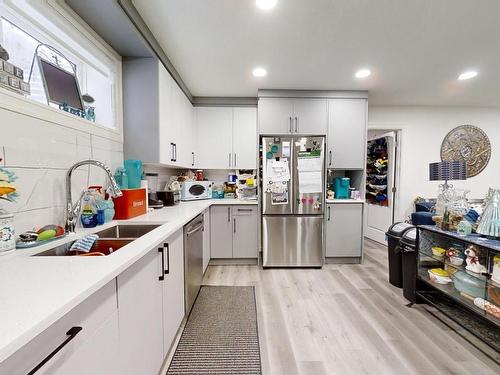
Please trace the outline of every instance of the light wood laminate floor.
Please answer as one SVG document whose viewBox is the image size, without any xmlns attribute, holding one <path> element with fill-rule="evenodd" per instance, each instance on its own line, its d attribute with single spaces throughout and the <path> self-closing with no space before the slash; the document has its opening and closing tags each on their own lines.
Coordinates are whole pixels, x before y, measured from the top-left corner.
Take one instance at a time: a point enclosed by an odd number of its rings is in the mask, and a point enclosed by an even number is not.
<svg viewBox="0 0 500 375">
<path fill-rule="evenodd" d="M 388 279 L 386 247 L 367 240 L 365 248 L 365 257 L 363 265 L 325 265 L 322 270 L 310 269 L 264 269 L 256 266 L 209 266 L 204 279 L 204 285 L 252 285 L 256 287 L 256 294 L 263 369 L 264 374 L 282 375 L 307 374 L 471 374 L 477 375 L 500 374 L 500 367 L 420 306 L 408 308 L 401 290 L 390 285 Z"/>
</svg>

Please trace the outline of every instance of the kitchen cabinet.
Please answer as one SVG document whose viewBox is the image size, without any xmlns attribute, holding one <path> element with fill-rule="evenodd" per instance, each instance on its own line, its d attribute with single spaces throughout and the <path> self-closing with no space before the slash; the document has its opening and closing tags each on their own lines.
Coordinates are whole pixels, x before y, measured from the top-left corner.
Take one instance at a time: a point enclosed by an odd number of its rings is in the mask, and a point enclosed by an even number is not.
<svg viewBox="0 0 500 375">
<path fill-rule="evenodd" d="M 168 166 L 189 168 L 193 167 L 193 157 L 196 153 L 194 139 L 193 108 L 188 99 L 164 67 L 156 58 L 135 58 L 133 59 L 124 59 L 123 64 L 124 139 L 124 153 L 126 159 L 141 159 L 144 163 L 159 164 Z"/>
<path fill-rule="evenodd" d="M 197 107 L 195 110 L 196 115 L 197 147 L 198 156 L 197 161 L 197 167 L 204 169 L 228 169 L 233 168 L 232 131 L 232 122 L 233 116 L 231 108 L 223 107 Z"/>
<path fill-rule="evenodd" d="M 363 203 L 336 203 L 327 205 L 326 218 L 326 257 L 343 257 L 356 258 L 361 257 L 362 252 L 363 234 L 362 228 L 363 222 Z"/>
<path fill-rule="evenodd" d="M 327 133 L 328 117 L 328 103 L 326 99 L 314 98 L 293 99 L 291 98 L 259 98 L 258 105 L 259 134 L 293 134 L 316 135 L 322 135 Z"/>
<path fill-rule="evenodd" d="M 253 258 L 258 258 L 258 221 L 257 206 L 243 205 L 235 206 L 215 206 L 211 207 L 211 259 L 230 259 Z"/>
<path fill-rule="evenodd" d="M 204 211 L 204 221 L 203 244 L 203 272 L 205 272 L 208 266 L 210 260 L 211 254 L 210 226 L 211 224 L 210 209 L 208 209 Z"/>
<path fill-rule="evenodd" d="M 213 206 L 210 208 L 211 232 L 211 258 L 232 258 L 232 251 L 233 247 L 232 240 L 232 235 L 233 227 L 231 217 L 231 206 L 224 206 Z"/>
<path fill-rule="evenodd" d="M 67 332 L 74 327 L 81 327 L 80 331 L 75 330 L 74 338 L 68 342 L 51 358 L 38 369 L 37 374 L 63 375 L 70 374 L 82 375 L 93 374 L 122 374 L 117 364 L 121 361 L 118 350 L 119 332 L 116 287 L 116 282 L 113 280 L 89 297 L 15 353 L 0 364 L 0 374 L 25 375 L 35 368 L 68 338 Z"/>
<path fill-rule="evenodd" d="M 221 107 L 196 107 L 195 111 L 196 135 L 196 148 L 197 152 L 196 161 L 196 167 L 206 169 L 256 169 L 256 162 L 258 142 L 257 139 L 257 114 L 255 108 Z"/>
<path fill-rule="evenodd" d="M 256 169 L 257 161 L 258 138 L 257 135 L 257 115 L 256 108 L 233 108 L 233 168 L 238 169 Z"/>
<path fill-rule="evenodd" d="M 162 325 L 163 319 L 162 304 L 163 286 L 160 278 L 163 278 L 163 269 L 161 259 L 163 248 L 163 242 L 158 247 L 154 248 L 138 261 L 117 277 L 120 336 L 120 354 L 121 374 L 156 374 L 162 365 L 164 357 L 163 335 Z"/>
<path fill-rule="evenodd" d="M 183 234 L 183 230 L 179 230 L 163 243 L 164 254 L 163 252 L 165 266 L 164 273 L 164 279 L 162 283 L 163 298 L 163 357 L 166 357 L 171 348 L 179 328 L 185 315 L 184 292 L 184 257 Z"/>
<path fill-rule="evenodd" d="M 232 208 L 233 230 L 233 236 L 232 240 L 233 244 L 233 251 L 232 258 L 257 258 L 258 240 L 258 221 L 257 208 L 249 206 L 237 206 Z"/>
<path fill-rule="evenodd" d="M 366 143 L 367 121 L 367 99 L 331 99 L 328 103 L 329 118 L 327 147 L 328 149 L 327 162 L 328 168 L 343 169 L 364 169 L 366 164 Z"/>
</svg>

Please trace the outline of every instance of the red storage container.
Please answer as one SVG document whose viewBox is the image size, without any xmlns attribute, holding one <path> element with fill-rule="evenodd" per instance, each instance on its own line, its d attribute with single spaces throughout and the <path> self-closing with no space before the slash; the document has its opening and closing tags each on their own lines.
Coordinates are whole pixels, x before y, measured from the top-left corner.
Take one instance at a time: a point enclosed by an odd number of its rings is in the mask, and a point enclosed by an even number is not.
<svg viewBox="0 0 500 375">
<path fill-rule="evenodd" d="M 113 198 L 114 203 L 115 207 L 115 213 L 114 220 L 123 220 L 132 218 L 141 215 L 145 214 L 147 211 L 146 206 L 146 202 L 147 196 L 145 188 L 139 188 L 137 189 L 122 189 L 123 194 L 121 197 Z"/>
</svg>

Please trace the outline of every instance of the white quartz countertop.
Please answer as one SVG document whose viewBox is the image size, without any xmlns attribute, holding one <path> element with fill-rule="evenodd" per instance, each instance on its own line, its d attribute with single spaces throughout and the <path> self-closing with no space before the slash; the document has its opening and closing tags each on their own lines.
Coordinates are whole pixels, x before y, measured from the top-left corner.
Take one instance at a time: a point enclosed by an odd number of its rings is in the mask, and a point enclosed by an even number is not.
<svg viewBox="0 0 500 375">
<path fill-rule="evenodd" d="M 0 257 L 0 362 L 3 361 L 91 295 L 109 282 L 133 264 L 164 239 L 183 227 L 187 223 L 212 205 L 256 205 L 258 201 L 241 201 L 233 199 L 215 199 L 199 201 L 183 202 L 176 206 L 163 208 L 132 219 L 119 222 L 130 224 L 162 224 L 159 227 L 113 253 L 105 257 L 44 256 L 36 257 L 30 256 L 74 240 L 88 233 L 96 232 L 119 223 L 115 221 L 92 229 L 82 229 L 62 239 L 32 249 L 20 249 Z"/>
</svg>

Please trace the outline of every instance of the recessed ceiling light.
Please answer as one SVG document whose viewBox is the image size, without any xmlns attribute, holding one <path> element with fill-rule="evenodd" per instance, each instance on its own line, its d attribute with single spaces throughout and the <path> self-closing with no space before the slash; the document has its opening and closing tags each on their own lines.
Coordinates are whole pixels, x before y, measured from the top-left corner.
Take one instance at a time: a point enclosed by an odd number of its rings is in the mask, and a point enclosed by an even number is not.
<svg viewBox="0 0 500 375">
<path fill-rule="evenodd" d="M 371 71 L 368 69 L 360 69 L 355 73 L 355 77 L 360 79 L 365 78 L 371 75 Z"/>
<path fill-rule="evenodd" d="M 458 80 L 467 80 L 475 77 L 479 74 L 478 73 L 477 71 L 468 71 L 459 75 Z"/>
<path fill-rule="evenodd" d="M 278 0 L 256 0 L 256 5 L 261 9 L 265 10 L 269 10 L 275 7 L 276 5 Z"/>
<path fill-rule="evenodd" d="M 263 77 L 267 75 L 267 73 L 266 69 L 259 67 L 253 69 L 252 73 L 254 77 Z"/>
</svg>

